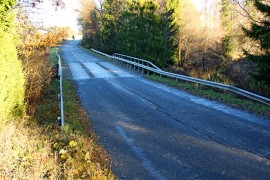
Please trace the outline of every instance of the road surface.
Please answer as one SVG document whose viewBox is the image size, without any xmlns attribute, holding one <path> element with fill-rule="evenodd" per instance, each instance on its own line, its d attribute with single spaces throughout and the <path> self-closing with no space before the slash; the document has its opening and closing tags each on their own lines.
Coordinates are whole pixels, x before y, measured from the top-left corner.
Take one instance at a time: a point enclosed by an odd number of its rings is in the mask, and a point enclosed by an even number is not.
<svg viewBox="0 0 270 180">
<path fill-rule="evenodd" d="M 112 168 L 119 179 L 241 179 L 270 179 L 270 120 L 230 108 L 222 104 L 203 99 L 169 87 L 147 80 L 135 72 L 112 64 L 92 55 L 78 46 L 79 41 L 68 41 L 61 48 L 62 56 L 69 67 L 73 78 L 78 86 L 78 92 L 82 104 L 89 114 L 95 131 L 100 138 L 101 143 L 108 151 L 113 161 Z"/>
</svg>

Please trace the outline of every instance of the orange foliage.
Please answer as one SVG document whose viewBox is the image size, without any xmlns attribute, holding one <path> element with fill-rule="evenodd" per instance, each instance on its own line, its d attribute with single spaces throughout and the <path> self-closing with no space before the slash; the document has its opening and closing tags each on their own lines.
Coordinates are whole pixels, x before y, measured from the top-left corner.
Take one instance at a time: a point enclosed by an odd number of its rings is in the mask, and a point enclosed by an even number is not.
<svg viewBox="0 0 270 180">
<path fill-rule="evenodd" d="M 48 51 L 51 47 L 57 46 L 61 40 L 65 39 L 68 35 L 69 29 L 60 27 L 54 27 L 47 30 L 39 30 L 32 25 L 27 19 L 28 18 L 22 15 L 19 22 L 18 28 L 20 43 L 18 47 L 17 46 L 19 56 L 22 62 L 26 78 L 25 93 L 26 91 L 25 97 L 26 96 L 25 100 L 28 106 L 27 110 L 30 114 L 35 111 L 36 104 L 40 98 L 42 91 L 47 89 L 51 80 L 52 74 L 52 64 L 47 57 L 49 56 Z"/>
</svg>

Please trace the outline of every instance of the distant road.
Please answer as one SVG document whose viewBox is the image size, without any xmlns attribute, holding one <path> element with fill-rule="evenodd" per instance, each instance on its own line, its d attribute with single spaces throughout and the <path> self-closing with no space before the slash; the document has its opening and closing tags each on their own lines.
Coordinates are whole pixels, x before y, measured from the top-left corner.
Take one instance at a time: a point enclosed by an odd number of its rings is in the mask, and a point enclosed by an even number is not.
<svg viewBox="0 0 270 180">
<path fill-rule="evenodd" d="M 78 86 L 78 92 L 82 104 L 89 114 L 95 131 L 100 138 L 100 142 L 108 151 L 113 160 L 112 169 L 120 179 L 209 179 L 270 179 L 270 119 L 265 119 L 248 113 L 233 109 L 218 103 L 209 101 L 163 85 L 149 81 L 134 72 L 107 62 L 78 47 L 79 41 L 67 41 L 61 48 L 62 56 L 70 68 L 72 77 Z"/>
</svg>

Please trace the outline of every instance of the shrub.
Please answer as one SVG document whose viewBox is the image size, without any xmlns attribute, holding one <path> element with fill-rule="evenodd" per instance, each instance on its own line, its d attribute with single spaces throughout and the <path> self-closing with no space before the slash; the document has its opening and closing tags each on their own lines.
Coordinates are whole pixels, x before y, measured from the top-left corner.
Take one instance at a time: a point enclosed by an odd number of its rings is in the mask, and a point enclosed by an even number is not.
<svg viewBox="0 0 270 180">
<path fill-rule="evenodd" d="M 24 111 L 24 77 L 22 66 L 21 62 L 18 60 L 16 46 L 16 39 L 15 34 L 12 27 L 13 21 L 13 17 L 11 12 L 12 5 L 15 1 L 4 0 L 4 1 L 0 3 L 0 93 L 0 106 L 1 104 L 0 113 L 0 124 L 6 122 L 13 117 L 21 115 Z"/>
<path fill-rule="evenodd" d="M 48 59 L 48 51 L 52 46 L 57 46 L 60 41 L 68 36 L 68 28 L 52 27 L 50 30 L 49 28 L 47 33 L 43 34 L 40 33 L 37 28 L 33 26 L 26 15 L 22 12 L 17 15 L 19 20 L 17 28 L 18 33 L 20 37 L 20 42 L 18 46 L 18 53 L 21 60 L 23 64 L 23 69 L 25 74 L 26 80 L 25 90 L 26 94 L 25 97 L 25 101 L 27 105 L 27 114 L 32 114 L 36 111 L 36 106 L 41 97 L 42 92 L 47 90 L 52 77 L 52 63 Z"/>
</svg>

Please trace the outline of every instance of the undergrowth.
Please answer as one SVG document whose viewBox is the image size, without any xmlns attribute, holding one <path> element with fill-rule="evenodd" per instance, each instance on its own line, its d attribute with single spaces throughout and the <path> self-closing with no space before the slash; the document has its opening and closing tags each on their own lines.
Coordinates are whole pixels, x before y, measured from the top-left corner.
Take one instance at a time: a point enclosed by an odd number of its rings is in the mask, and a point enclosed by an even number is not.
<svg viewBox="0 0 270 180">
<path fill-rule="evenodd" d="M 115 179 L 110 169 L 109 159 L 105 151 L 97 143 L 95 135 L 89 123 L 89 119 L 85 111 L 81 109 L 79 102 L 77 98 L 75 88 L 71 81 L 65 80 L 63 82 L 64 108 L 65 112 L 65 126 L 61 128 L 58 124 L 57 119 L 60 114 L 58 104 L 58 79 L 54 78 L 51 82 L 49 88 L 43 92 L 41 100 L 36 105 L 36 110 L 33 115 L 11 121 L 0 127 L 0 179 Z M 53 50 L 51 53 L 55 53 Z"/>
<path fill-rule="evenodd" d="M 151 75 L 146 77 L 148 78 L 148 79 L 163 83 L 168 85 L 188 92 L 208 99 L 218 101 L 226 104 L 233 107 L 249 111 L 263 115 L 270 116 L 270 106 L 265 105 L 261 103 L 256 102 L 233 94 L 227 91 L 215 90 L 204 86 L 200 86 L 190 83 L 188 83 L 178 82 L 172 79 L 167 78 L 158 76 L 159 75 Z"/>
</svg>

